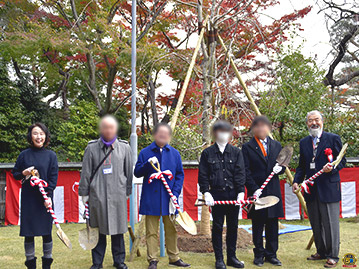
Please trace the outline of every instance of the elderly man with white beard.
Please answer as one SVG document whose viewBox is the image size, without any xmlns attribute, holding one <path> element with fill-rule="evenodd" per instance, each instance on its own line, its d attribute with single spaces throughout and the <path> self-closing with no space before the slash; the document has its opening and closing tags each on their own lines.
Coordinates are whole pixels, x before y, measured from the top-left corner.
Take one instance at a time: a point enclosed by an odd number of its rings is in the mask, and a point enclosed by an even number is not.
<svg viewBox="0 0 359 269">
<path fill-rule="evenodd" d="M 339 260 L 339 246 L 340 242 L 339 223 L 339 215 L 341 195 L 339 170 L 345 166 L 346 161 L 344 157 L 335 170 L 329 163 L 336 159 L 342 147 L 342 142 L 338 135 L 323 131 L 323 116 L 318 110 L 308 112 L 306 119 L 309 135 L 300 141 L 300 152 L 299 165 L 296 171 L 293 186 L 293 192 L 297 191 L 301 182 L 305 179 L 310 177 L 323 168 L 325 173 L 316 178 L 313 186 L 309 186 L 309 192 L 304 194 L 308 209 L 308 213 L 314 236 L 317 252 L 306 259 L 310 260 L 326 260 L 324 267 L 328 268 L 332 268 L 336 266 Z"/>
</svg>

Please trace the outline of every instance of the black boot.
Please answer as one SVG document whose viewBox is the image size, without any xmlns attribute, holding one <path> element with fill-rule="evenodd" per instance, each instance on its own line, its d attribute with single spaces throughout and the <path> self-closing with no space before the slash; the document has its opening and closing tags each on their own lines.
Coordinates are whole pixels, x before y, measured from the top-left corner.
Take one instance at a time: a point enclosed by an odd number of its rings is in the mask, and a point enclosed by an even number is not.
<svg viewBox="0 0 359 269">
<path fill-rule="evenodd" d="M 51 267 L 51 263 L 52 265 L 53 259 L 51 258 L 46 258 L 42 257 L 42 268 L 45 269 L 50 269 Z"/>
<path fill-rule="evenodd" d="M 239 268 L 244 268 L 244 263 L 240 261 L 234 256 L 230 257 L 228 257 L 227 260 L 227 265 L 232 267 Z"/>
<path fill-rule="evenodd" d="M 29 269 L 36 269 L 36 259 L 38 258 L 34 257 L 34 259 L 29 260 L 25 261 L 25 266 Z"/>
<path fill-rule="evenodd" d="M 215 264 L 215 268 L 218 269 L 225 269 L 227 268 L 223 260 L 224 259 L 217 259 Z"/>
</svg>

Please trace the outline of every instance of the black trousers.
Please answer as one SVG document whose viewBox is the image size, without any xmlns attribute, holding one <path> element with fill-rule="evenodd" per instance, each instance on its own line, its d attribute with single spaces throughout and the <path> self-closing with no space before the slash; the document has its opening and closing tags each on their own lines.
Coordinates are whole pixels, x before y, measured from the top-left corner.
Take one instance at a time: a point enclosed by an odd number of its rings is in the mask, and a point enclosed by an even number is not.
<svg viewBox="0 0 359 269">
<path fill-rule="evenodd" d="M 216 260 L 223 259 L 223 244 L 222 240 L 223 226 L 225 217 L 226 217 L 227 231 L 226 235 L 227 257 L 234 257 L 236 252 L 237 235 L 238 225 L 238 221 L 239 207 L 234 205 L 216 205 L 212 207 L 213 226 L 212 224 L 212 242 Z"/>
<path fill-rule="evenodd" d="M 125 247 L 123 234 L 117 234 L 115 235 L 111 235 L 111 248 L 113 257 L 114 265 L 114 266 L 118 266 L 124 263 L 125 259 Z M 92 250 L 92 259 L 93 265 L 98 266 L 96 267 L 101 267 L 104 259 L 106 248 L 107 243 L 106 240 L 106 235 L 102 234 L 99 234 L 99 240 L 97 246 L 93 249 Z"/>
<path fill-rule="evenodd" d="M 262 257 L 271 258 L 276 258 L 276 253 L 278 249 L 278 218 L 263 218 L 258 216 L 252 217 L 252 230 L 253 242 L 255 247 L 253 250 L 256 258 L 264 258 Z M 265 249 L 263 246 L 263 232 L 265 226 L 265 236 L 266 240 Z"/>
</svg>

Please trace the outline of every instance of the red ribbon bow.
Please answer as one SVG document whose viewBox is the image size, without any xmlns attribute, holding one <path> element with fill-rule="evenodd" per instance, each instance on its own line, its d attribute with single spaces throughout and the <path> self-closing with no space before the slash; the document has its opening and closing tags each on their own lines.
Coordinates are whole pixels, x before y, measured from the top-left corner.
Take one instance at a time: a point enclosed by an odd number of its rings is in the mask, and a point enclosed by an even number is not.
<svg viewBox="0 0 359 269">
<path fill-rule="evenodd" d="M 311 194 L 310 189 L 309 185 L 310 186 L 313 186 L 314 185 L 314 181 L 309 180 L 305 180 L 302 184 L 301 186 L 302 188 L 302 193 L 307 192 L 305 193 Z"/>
<path fill-rule="evenodd" d="M 32 176 L 30 180 L 30 185 L 32 186 L 41 185 L 43 187 L 48 187 L 48 183 L 46 181 L 35 176 Z"/>
<path fill-rule="evenodd" d="M 149 185 L 153 180 L 154 179 L 160 179 L 164 177 L 164 175 L 169 176 L 167 177 L 171 180 L 173 179 L 173 175 L 171 171 L 169 170 L 165 170 L 165 171 L 153 173 L 149 178 L 148 181 Z"/>
<path fill-rule="evenodd" d="M 333 153 L 331 148 L 326 148 L 324 151 L 325 155 L 327 156 L 328 160 L 330 163 L 333 162 L 334 158 L 333 157 Z"/>
</svg>

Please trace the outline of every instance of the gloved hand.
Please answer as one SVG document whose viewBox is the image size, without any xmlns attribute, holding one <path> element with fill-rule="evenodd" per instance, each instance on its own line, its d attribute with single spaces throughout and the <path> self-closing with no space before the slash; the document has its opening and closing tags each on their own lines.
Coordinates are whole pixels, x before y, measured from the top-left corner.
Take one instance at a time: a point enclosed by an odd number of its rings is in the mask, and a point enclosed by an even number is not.
<svg viewBox="0 0 359 269">
<path fill-rule="evenodd" d="M 239 204 L 240 206 L 240 201 L 244 200 L 245 193 L 244 192 L 240 192 L 242 193 L 239 193 L 237 197 L 237 201 Z"/>
<path fill-rule="evenodd" d="M 84 206 L 86 205 L 86 204 L 89 200 L 89 196 L 81 196 L 81 200 Z"/>
<path fill-rule="evenodd" d="M 172 200 L 173 199 L 170 199 L 169 204 L 169 213 L 170 215 L 174 215 L 176 212 L 176 208 Z"/>
<path fill-rule="evenodd" d="M 276 174 L 280 173 L 282 171 L 283 167 L 278 164 L 277 162 L 273 169 L 273 172 Z"/>
<path fill-rule="evenodd" d="M 257 189 L 254 193 L 253 196 L 256 198 L 260 198 L 258 197 L 262 194 L 262 190 L 261 189 Z"/>
<path fill-rule="evenodd" d="M 150 163 L 157 164 L 159 162 L 157 158 L 157 157 L 154 156 L 154 157 L 149 158 L 148 161 Z"/>
<path fill-rule="evenodd" d="M 212 193 L 207 192 L 205 194 L 204 192 L 205 204 L 208 206 L 214 206 L 214 200 L 212 195 L 210 194 Z"/>
</svg>

